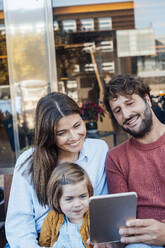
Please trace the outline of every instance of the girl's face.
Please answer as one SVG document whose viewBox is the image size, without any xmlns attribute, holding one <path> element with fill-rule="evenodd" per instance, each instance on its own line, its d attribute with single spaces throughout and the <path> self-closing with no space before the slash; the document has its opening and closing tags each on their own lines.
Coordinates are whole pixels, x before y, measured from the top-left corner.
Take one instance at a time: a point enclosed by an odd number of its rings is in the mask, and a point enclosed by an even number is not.
<svg viewBox="0 0 165 248">
<path fill-rule="evenodd" d="M 63 190 L 63 193 L 59 201 L 60 206 L 61 210 L 68 218 L 71 223 L 80 224 L 83 220 L 84 215 L 88 209 L 89 203 L 89 193 L 87 187 L 87 183 L 85 179 L 84 180 L 75 184 L 70 184 L 62 186 Z"/>
<path fill-rule="evenodd" d="M 86 130 L 85 125 L 82 119 L 79 114 L 73 114 L 63 117 L 57 122 L 56 127 L 56 144 L 59 149 L 59 151 L 71 152 L 75 153 L 80 151 L 82 148 L 86 134 Z"/>
</svg>

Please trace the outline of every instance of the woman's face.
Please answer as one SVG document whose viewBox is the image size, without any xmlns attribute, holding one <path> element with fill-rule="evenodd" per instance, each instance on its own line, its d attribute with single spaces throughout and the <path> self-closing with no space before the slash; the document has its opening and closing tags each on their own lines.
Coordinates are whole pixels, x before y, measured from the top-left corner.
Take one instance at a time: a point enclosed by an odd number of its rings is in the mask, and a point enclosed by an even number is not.
<svg viewBox="0 0 165 248">
<path fill-rule="evenodd" d="M 67 152 L 75 152 L 73 153 L 79 152 L 82 148 L 86 134 L 86 130 L 85 125 L 80 115 L 78 114 L 72 114 L 61 118 L 57 123 L 55 133 L 56 131 L 56 144 L 59 149 L 59 150 Z"/>
</svg>

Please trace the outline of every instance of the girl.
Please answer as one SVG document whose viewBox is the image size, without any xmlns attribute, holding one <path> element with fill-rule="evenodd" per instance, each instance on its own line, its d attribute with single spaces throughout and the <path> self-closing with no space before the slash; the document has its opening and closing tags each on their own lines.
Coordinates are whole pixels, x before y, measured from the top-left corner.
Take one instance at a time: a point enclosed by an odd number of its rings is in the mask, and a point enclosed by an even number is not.
<svg viewBox="0 0 165 248">
<path fill-rule="evenodd" d="M 34 147 L 24 152 L 18 159 L 15 167 L 11 189 L 8 207 L 6 223 L 6 234 L 8 242 L 12 248 L 35 248 L 39 247 L 38 242 L 38 236 L 43 222 L 49 210 L 46 192 L 47 184 L 53 170 L 57 165 L 59 163 L 70 162 L 74 162 L 84 168 L 90 177 L 94 190 L 94 194 L 97 195 L 106 194 L 107 190 L 105 170 L 105 160 L 108 149 L 107 145 L 104 141 L 95 139 L 86 139 L 86 131 L 84 123 L 80 115 L 80 110 L 78 106 L 71 98 L 64 94 L 56 92 L 47 95 L 39 100 L 36 110 L 36 123 L 35 130 Z"/>
<path fill-rule="evenodd" d="M 87 174 L 81 167 L 76 164 L 70 163 L 66 163 L 60 165 L 55 168 L 52 174 L 48 183 L 47 191 L 47 195 L 49 206 L 53 208 L 48 214 L 43 224 L 40 235 L 39 242 L 40 246 L 52 247 L 57 248 L 64 248 L 79 247 L 77 248 L 91 247 L 85 243 L 89 237 L 88 205 L 89 197 L 93 195 L 93 188 L 89 178 Z"/>
</svg>

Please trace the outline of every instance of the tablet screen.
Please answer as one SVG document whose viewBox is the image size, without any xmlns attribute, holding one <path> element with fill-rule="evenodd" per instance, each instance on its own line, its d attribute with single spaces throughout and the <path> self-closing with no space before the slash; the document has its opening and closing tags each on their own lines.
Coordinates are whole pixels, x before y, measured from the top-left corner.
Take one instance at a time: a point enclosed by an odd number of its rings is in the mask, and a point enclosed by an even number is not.
<svg viewBox="0 0 165 248">
<path fill-rule="evenodd" d="M 90 221 L 90 240 L 93 242 L 101 243 L 108 242 L 116 242 L 120 241 L 119 228 L 120 226 L 124 226 L 125 224 L 126 219 L 130 218 L 134 218 L 136 217 L 137 195 L 135 192 L 129 192 L 127 193 L 112 194 L 108 195 L 96 196 L 90 197 L 89 205 Z"/>
</svg>

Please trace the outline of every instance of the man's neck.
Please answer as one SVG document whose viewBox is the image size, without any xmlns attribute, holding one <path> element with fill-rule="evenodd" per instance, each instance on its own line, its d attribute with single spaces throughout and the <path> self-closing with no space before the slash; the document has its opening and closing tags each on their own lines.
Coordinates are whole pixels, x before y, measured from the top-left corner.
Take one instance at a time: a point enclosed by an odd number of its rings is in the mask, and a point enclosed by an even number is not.
<svg viewBox="0 0 165 248">
<path fill-rule="evenodd" d="M 154 116 L 153 119 L 153 124 L 151 129 L 145 136 L 141 138 L 140 138 L 135 139 L 141 143 L 146 144 L 148 144 L 154 142 L 160 138 L 165 132 L 165 125 L 158 120 L 156 116 Z"/>
</svg>

